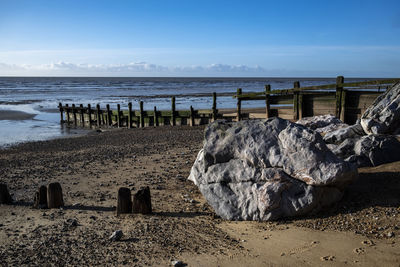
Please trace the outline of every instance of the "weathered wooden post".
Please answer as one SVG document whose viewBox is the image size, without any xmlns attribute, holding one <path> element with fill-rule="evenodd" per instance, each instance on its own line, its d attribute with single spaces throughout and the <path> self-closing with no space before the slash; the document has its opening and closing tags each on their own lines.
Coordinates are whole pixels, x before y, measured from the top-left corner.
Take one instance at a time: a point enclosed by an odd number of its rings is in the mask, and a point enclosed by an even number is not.
<svg viewBox="0 0 400 267">
<path fill-rule="evenodd" d="M 10 194 L 9 193 L 8 188 L 6 184 L 0 183 L 0 204 L 10 204 L 12 203 L 12 199 Z"/>
<path fill-rule="evenodd" d="M 236 94 L 237 100 L 237 121 L 240 121 L 241 119 L 241 99 L 240 97 L 242 93 L 242 89 L 240 88 L 238 88 L 237 91 L 237 96 Z"/>
<path fill-rule="evenodd" d="M 76 108 L 75 104 L 72 104 L 72 110 L 74 123 L 75 127 L 77 124 L 77 119 L 76 112 Z"/>
<path fill-rule="evenodd" d="M 60 101 L 59 105 L 60 117 L 60 123 L 63 124 L 64 122 L 63 115 L 63 111 L 62 104 Z"/>
<path fill-rule="evenodd" d="M 212 113 L 212 117 L 213 121 L 217 120 L 217 104 L 216 99 L 217 101 L 217 95 L 215 91 L 213 94 L 213 98 Z"/>
<path fill-rule="evenodd" d="M 91 113 L 92 113 L 91 109 L 91 105 L 89 103 L 88 105 L 88 111 L 87 109 L 88 115 L 88 119 L 89 127 L 93 126 L 92 125 L 92 120 Z"/>
<path fill-rule="evenodd" d="M 121 113 L 120 104 L 117 104 L 117 122 L 118 128 L 121 127 Z"/>
<path fill-rule="evenodd" d="M 155 105 L 154 107 L 154 111 L 153 118 L 154 123 L 153 121 L 153 126 L 159 126 L 158 117 L 157 109 Z"/>
<path fill-rule="evenodd" d="M 144 114 L 143 101 L 141 101 L 139 102 L 140 114 L 140 127 L 143 128 L 144 126 Z"/>
<path fill-rule="evenodd" d="M 84 109 L 83 104 L 80 104 L 80 119 L 81 125 L 83 128 L 85 123 L 84 120 Z"/>
<path fill-rule="evenodd" d="M 111 126 L 112 124 L 112 116 L 110 108 L 110 105 L 108 104 L 106 105 L 107 113 L 107 118 L 108 126 Z"/>
<path fill-rule="evenodd" d="M 176 112 L 175 97 L 172 97 L 171 100 L 171 120 L 172 126 L 175 126 L 176 124 L 176 114 L 175 114 Z"/>
<path fill-rule="evenodd" d="M 131 213 L 132 211 L 132 207 L 131 192 L 129 188 L 122 187 L 118 189 L 117 204 L 117 215 L 124 213 Z"/>
<path fill-rule="evenodd" d="M 43 208 L 47 208 L 47 190 L 46 186 L 42 185 L 36 193 L 35 192 L 33 208 L 39 209 Z"/>
<path fill-rule="evenodd" d="M 152 213 L 152 209 L 150 192 L 150 188 L 148 186 L 144 188 L 142 188 L 136 192 L 133 196 L 132 208 L 132 212 L 135 213 L 148 214 Z"/>
<path fill-rule="evenodd" d="M 343 85 L 342 85 L 344 82 L 344 77 L 342 76 L 337 76 L 336 81 L 336 114 L 335 114 L 337 118 L 341 118 L 341 111 L 342 97 Z"/>
<path fill-rule="evenodd" d="M 271 86 L 269 85 L 265 85 L 265 95 L 266 111 L 266 117 L 267 119 L 271 117 L 270 108 L 270 98 Z"/>
<path fill-rule="evenodd" d="M 296 89 L 300 88 L 300 83 L 299 81 L 295 81 L 294 83 L 293 100 L 293 118 L 294 120 L 298 120 L 299 118 L 299 96 L 300 92 L 297 90 Z"/>
<path fill-rule="evenodd" d="M 128 129 L 132 128 L 132 104 L 130 101 L 128 104 L 128 123 L 127 128 L 130 128 Z"/>
<path fill-rule="evenodd" d="M 101 113 L 100 109 L 100 105 L 98 104 L 96 105 L 97 113 L 97 127 L 100 128 L 101 122 L 101 118 L 100 113 L 101 115 L 100 111 Z"/>
<path fill-rule="evenodd" d="M 194 110 L 192 106 L 190 106 L 190 126 L 195 126 L 195 117 Z"/>
<path fill-rule="evenodd" d="M 71 123 L 70 122 L 70 115 L 69 104 L 67 104 L 65 105 L 66 109 L 66 116 L 67 124 Z"/>
<path fill-rule="evenodd" d="M 343 88 L 341 95 L 341 105 L 340 120 L 344 122 L 345 124 L 346 122 L 346 103 L 347 91 L 344 89 Z"/>
<path fill-rule="evenodd" d="M 51 183 L 48 185 L 47 192 L 47 204 L 48 208 L 59 208 L 63 206 L 64 205 L 62 191 L 61 185 L 57 182 L 55 183 Z"/>
</svg>

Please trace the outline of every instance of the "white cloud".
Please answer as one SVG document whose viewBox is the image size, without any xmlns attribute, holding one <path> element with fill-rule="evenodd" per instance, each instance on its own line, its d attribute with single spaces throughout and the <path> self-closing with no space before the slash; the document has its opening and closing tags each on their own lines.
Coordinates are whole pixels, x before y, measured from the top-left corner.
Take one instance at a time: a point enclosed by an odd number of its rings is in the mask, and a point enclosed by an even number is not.
<svg viewBox="0 0 400 267">
<path fill-rule="evenodd" d="M 141 75 L 146 76 L 153 76 L 157 75 L 166 76 L 192 75 L 196 76 L 207 75 L 215 75 L 219 76 L 228 75 L 256 75 L 265 74 L 266 70 L 258 66 L 253 67 L 242 65 L 213 64 L 206 66 L 178 66 L 170 67 L 143 62 L 139 62 L 126 64 L 100 64 L 96 65 L 90 64 L 78 64 L 66 62 L 60 62 L 56 63 L 34 65 L 20 64 L 22 65 L 12 64 L 0 63 L 0 76 L 15 75 L 23 75 L 32 76 L 43 75 L 54 76 L 58 75 L 67 76 L 86 76 L 90 75 L 97 76 L 104 76 L 108 75 L 113 76 L 137 76 Z"/>
</svg>

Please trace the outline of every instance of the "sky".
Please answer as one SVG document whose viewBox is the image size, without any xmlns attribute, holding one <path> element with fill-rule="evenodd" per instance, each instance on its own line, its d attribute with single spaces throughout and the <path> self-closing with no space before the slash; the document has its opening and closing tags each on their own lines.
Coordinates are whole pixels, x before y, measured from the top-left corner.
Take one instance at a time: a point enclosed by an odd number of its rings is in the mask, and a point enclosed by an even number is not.
<svg viewBox="0 0 400 267">
<path fill-rule="evenodd" d="M 72 0 L 0 0 L 0 76 L 136 76 L 242 77 L 334 77 L 341 74 L 347 77 L 400 77 L 400 0 L 382 0 L 334 0 L 303 1 L 273 0 L 256 1 L 160 0 L 133 0 L 129 1 L 107 0 L 84 1 Z"/>
</svg>

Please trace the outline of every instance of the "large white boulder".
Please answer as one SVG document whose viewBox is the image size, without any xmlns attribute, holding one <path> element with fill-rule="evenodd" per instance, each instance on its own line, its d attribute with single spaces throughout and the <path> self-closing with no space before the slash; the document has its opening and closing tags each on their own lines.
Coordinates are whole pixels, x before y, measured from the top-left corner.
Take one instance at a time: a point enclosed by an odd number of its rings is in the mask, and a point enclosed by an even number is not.
<svg viewBox="0 0 400 267">
<path fill-rule="evenodd" d="M 272 118 L 264 121 L 255 120 L 243 121 L 237 123 L 218 121 L 209 125 L 205 132 L 205 139 L 203 149 L 199 152 L 188 179 L 195 183 L 209 203 L 222 218 L 238 220 L 270 220 L 313 212 L 340 199 L 342 195 L 341 190 L 347 184 L 357 177 L 357 170 L 355 166 L 338 158 L 329 150 L 319 134 L 303 126 L 278 118 Z"/>
</svg>

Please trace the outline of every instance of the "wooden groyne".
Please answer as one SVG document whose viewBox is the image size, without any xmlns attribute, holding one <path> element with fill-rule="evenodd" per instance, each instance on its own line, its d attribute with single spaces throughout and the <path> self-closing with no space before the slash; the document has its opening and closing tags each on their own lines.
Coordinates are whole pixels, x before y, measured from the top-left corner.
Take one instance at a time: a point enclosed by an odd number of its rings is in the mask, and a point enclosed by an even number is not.
<svg viewBox="0 0 400 267">
<path fill-rule="evenodd" d="M 217 110 L 217 93 L 210 95 L 213 100 L 211 109 L 195 110 L 192 106 L 187 110 L 176 110 L 175 97 L 171 97 L 171 110 L 158 110 L 156 106 L 151 110 L 144 110 L 143 101 L 139 101 L 139 107 L 135 110 L 132 103 L 128 103 L 127 109 L 122 110 L 119 103 L 116 110 L 111 110 L 109 105 L 102 109 L 98 103 L 95 108 L 90 105 L 71 105 L 59 103 L 61 122 L 70 125 L 85 127 L 124 127 L 129 128 L 138 127 L 172 125 L 198 125 L 207 124 L 218 119 L 224 119 L 235 121 L 246 119 L 256 119 L 277 116 L 285 119 L 296 120 L 310 116 L 332 114 L 349 124 L 353 124 L 381 93 L 385 91 L 393 84 L 400 81 L 400 79 L 379 80 L 349 83 L 345 83 L 343 76 L 338 76 L 334 84 L 304 87 L 300 87 L 300 82 L 294 82 L 293 88 L 274 90 L 267 84 L 262 92 L 245 93 L 239 88 L 234 96 L 237 101 L 236 108 Z M 265 100 L 265 108 L 242 109 L 242 101 Z"/>
</svg>

